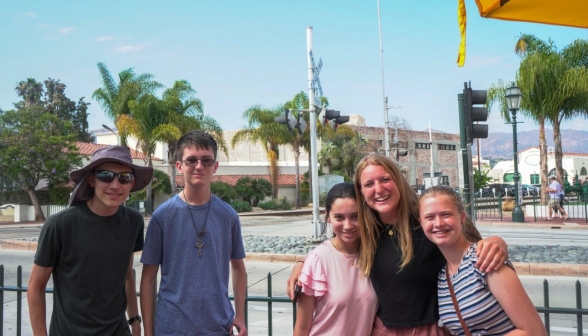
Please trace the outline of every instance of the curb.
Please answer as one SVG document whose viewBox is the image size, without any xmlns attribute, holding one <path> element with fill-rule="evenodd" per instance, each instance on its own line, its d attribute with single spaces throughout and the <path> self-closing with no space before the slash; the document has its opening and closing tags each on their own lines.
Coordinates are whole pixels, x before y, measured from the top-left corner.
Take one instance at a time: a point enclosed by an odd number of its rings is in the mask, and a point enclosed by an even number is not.
<svg viewBox="0 0 588 336">
<path fill-rule="evenodd" d="M 588 264 L 566 264 L 544 263 L 513 262 L 517 275 L 551 276 L 565 276 L 588 277 Z M 250 261 L 277 262 L 287 262 L 294 263 L 299 260 L 304 260 L 305 255 L 285 254 L 279 254 L 257 253 L 252 252 L 246 254 L 245 260 Z"/>
<path fill-rule="evenodd" d="M 588 264 L 569 264 L 547 263 L 512 262 L 518 275 L 549 276 L 565 276 L 588 277 Z M 300 260 L 304 260 L 306 256 L 293 254 L 275 254 L 250 252 L 246 254 L 246 261 L 274 262 L 287 263 L 294 263 Z M 5 250 L 30 250 L 35 251 L 37 247 L 37 241 L 5 240 L 0 242 L 0 249 Z"/>
</svg>

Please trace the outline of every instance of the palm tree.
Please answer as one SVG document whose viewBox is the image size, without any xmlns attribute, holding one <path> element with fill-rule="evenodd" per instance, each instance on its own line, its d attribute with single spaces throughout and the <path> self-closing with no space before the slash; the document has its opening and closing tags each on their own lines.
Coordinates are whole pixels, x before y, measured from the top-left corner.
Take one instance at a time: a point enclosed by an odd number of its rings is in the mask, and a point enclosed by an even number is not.
<svg viewBox="0 0 588 336">
<path fill-rule="evenodd" d="M 176 155 L 176 144 L 181 135 L 191 130 L 202 130 L 207 132 L 212 135 L 217 142 L 218 148 L 228 156 L 228 149 L 223 136 L 223 132 L 218 121 L 203 112 L 203 105 L 200 99 L 195 97 L 196 92 L 186 80 L 177 80 L 172 87 L 164 91 L 162 97 L 168 131 L 163 134 L 168 147 L 168 162 L 171 168 L 170 181 L 172 185 L 172 195 L 176 193 L 176 170 L 174 164 L 177 160 Z"/>
<path fill-rule="evenodd" d="M 27 107 L 31 107 L 37 105 L 41 105 L 41 97 L 44 91 L 43 88 L 43 83 L 38 82 L 33 78 L 27 78 L 27 80 L 19 82 L 15 89 L 17 95 L 23 98 L 22 106 L 19 106 L 21 103 L 14 105 L 18 108 Z"/>
<path fill-rule="evenodd" d="M 95 90 L 92 96 L 102 107 L 105 113 L 115 124 L 120 131 L 121 144 L 128 147 L 127 142 L 127 133 L 123 131 L 118 123 L 121 115 L 130 115 L 130 109 L 128 103 L 133 100 L 138 100 L 142 95 L 149 94 L 162 87 L 161 84 L 153 80 L 153 75 L 147 73 L 138 75 L 134 73 L 133 67 L 122 71 L 118 75 L 119 82 L 117 84 L 104 63 L 98 63 L 98 67 L 102 81 L 102 87 Z"/>
<path fill-rule="evenodd" d="M 279 169 L 278 165 L 279 151 L 278 145 L 286 143 L 288 136 L 288 131 L 280 124 L 276 123 L 274 119 L 281 114 L 282 108 L 267 109 L 257 105 L 251 107 L 243 113 L 243 117 L 247 120 L 247 126 L 236 132 L 231 141 L 233 149 L 237 143 L 244 141 L 248 141 L 261 144 L 265 151 L 270 165 L 270 170 L 269 172 L 273 193 L 272 197 L 274 201 L 278 199 L 278 187 Z"/>
<path fill-rule="evenodd" d="M 551 41 L 546 43 L 530 35 L 522 35 L 517 43 L 515 51 L 523 56 L 517 77 L 517 82 L 523 94 L 522 109 L 533 111 L 539 118 L 543 124 L 540 123 L 540 142 L 542 177 L 543 184 L 547 185 L 547 149 L 544 132 L 544 121 L 548 121 L 553 125 L 555 152 L 556 175 L 562 182 L 564 177 L 562 163 L 563 152 L 561 142 L 561 122 L 566 119 L 572 118 L 580 114 L 586 114 L 588 98 L 588 74 L 585 57 L 588 53 L 588 45 L 584 41 L 578 40 L 560 52 Z"/>
</svg>

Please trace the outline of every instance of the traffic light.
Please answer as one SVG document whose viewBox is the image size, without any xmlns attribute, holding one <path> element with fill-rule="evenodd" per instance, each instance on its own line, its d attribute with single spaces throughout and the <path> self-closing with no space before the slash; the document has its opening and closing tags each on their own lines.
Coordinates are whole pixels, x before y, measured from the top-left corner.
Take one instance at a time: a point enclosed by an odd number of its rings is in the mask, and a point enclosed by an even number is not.
<svg viewBox="0 0 588 336">
<path fill-rule="evenodd" d="M 321 122 L 326 126 L 328 125 L 330 127 L 334 130 L 340 125 L 345 123 L 349 121 L 349 116 L 341 116 L 339 111 L 334 110 L 324 109 L 324 114 L 322 113 L 321 112 L 322 118 Z"/>
<path fill-rule="evenodd" d="M 289 109 L 285 109 L 284 115 L 280 116 L 274 118 L 275 122 L 285 124 L 290 131 L 296 129 L 301 135 L 306 130 L 307 124 L 303 117 L 302 113 L 298 112 L 299 113 L 294 113 Z"/>
<path fill-rule="evenodd" d="M 472 90 L 466 82 L 463 94 L 464 96 L 466 129 L 467 142 L 472 143 L 475 138 L 488 138 L 488 124 L 479 124 L 478 122 L 487 120 L 488 114 L 488 110 L 486 106 L 487 100 L 487 90 Z M 476 105 L 485 105 L 483 106 L 474 106 Z"/>
</svg>

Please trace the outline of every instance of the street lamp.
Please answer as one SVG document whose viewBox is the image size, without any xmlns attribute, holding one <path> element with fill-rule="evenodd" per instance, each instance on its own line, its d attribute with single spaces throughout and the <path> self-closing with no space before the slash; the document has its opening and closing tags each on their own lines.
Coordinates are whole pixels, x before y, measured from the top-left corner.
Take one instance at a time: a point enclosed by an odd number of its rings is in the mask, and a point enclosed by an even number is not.
<svg viewBox="0 0 588 336">
<path fill-rule="evenodd" d="M 517 140 L 517 127 L 516 114 L 520 107 L 522 95 L 520 90 L 513 82 L 511 87 L 507 88 L 505 96 L 508 108 L 512 115 L 512 119 L 511 123 L 513 126 L 513 147 L 514 169 L 514 174 L 513 178 L 515 185 L 515 206 L 512 212 L 512 218 L 513 222 L 524 222 L 524 214 L 520 205 L 519 191 L 520 189 L 520 175 L 518 171 Z"/>
<path fill-rule="evenodd" d="M 111 132 L 116 136 L 117 140 L 117 145 L 121 146 L 121 141 L 120 137 L 113 129 L 108 126 L 104 124 L 100 125 L 107 130 Z"/>
</svg>

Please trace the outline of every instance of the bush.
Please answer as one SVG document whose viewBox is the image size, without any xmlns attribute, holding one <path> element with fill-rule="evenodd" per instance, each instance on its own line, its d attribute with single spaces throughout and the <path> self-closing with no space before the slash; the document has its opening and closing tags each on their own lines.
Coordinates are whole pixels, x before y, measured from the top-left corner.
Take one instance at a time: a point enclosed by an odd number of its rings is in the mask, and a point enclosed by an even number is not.
<svg viewBox="0 0 588 336">
<path fill-rule="evenodd" d="M 276 203 L 272 200 L 271 200 L 267 202 L 262 202 L 258 203 L 258 207 L 264 210 L 276 210 L 277 208 L 277 207 Z"/>
<path fill-rule="evenodd" d="M 284 197 L 280 200 L 279 201 L 277 205 L 276 203 L 276 209 L 279 210 L 289 210 L 293 208 L 293 204 L 291 202 L 290 203 L 286 197 Z"/>
<path fill-rule="evenodd" d="M 232 187 L 227 183 L 222 182 L 218 181 L 220 182 L 212 182 L 211 185 L 211 192 L 218 197 L 227 203 L 230 203 L 233 199 L 237 198 L 237 196 L 234 188 Z"/>
<path fill-rule="evenodd" d="M 237 195 L 244 201 L 248 202 L 252 206 L 257 206 L 259 202 L 267 196 L 272 196 L 272 190 L 270 182 L 268 180 L 261 178 L 251 178 L 246 176 L 239 179 L 236 184 L 234 189 Z"/>
<path fill-rule="evenodd" d="M 253 210 L 252 209 L 251 205 L 247 202 L 242 201 L 238 200 L 234 200 L 229 203 L 229 205 L 237 212 L 250 212 Z"/>
<path fill-rule="evenodd" d="M 54 205 L 67 205 L 70 195 L 71 191 L 72 193 L 72 188 L 68 187 L 50 187 L 49 192 L 50 203 Z"/>
</svg>

